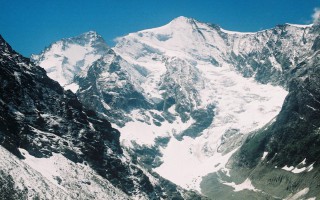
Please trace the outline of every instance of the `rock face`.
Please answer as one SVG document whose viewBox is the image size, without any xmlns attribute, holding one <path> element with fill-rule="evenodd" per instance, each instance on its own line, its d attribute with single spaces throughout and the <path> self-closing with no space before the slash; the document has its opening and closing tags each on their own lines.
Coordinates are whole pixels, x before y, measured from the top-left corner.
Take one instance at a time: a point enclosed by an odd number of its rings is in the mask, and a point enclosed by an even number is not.
<svg viewBox="0 0 320 200">
<path fill-rule="evenodd" d="M 70 91 L 65 91 L 57 82 L 50 79 L 46 74 L 45 70 L 35 65 L 28 59 L 15 52 L 0 36 L 0 112 L 0 142 L 1 162 L 0 167 L 1 199 L 27 199 L 31 198 L 58 199 L 130 199 L 130 197 L 151 199 L 170 198 L 168 199 L 201 198 L 193 192 L 187 192 L 162 178 L 156 177 L 134 163 L 129 157 L 125 156 L 119 142 L 119 132 L 106 120 L 98 117 L 95 112 L 84 108 L 76 96 Z"/>
<path fill-rule="evenodd" d="M 220 183 L 216 182 L 217 174 L 212 174 L 206 177 L 201 185 L 209 196 L 214 195 L 222 198 L 235 199 L 232 196 L 239 186 L 245 182 L 245 180 L 250 180 L 250 187 L 246 187 L 247 191 L 242 190 L 238 196 L 244 198 L 249 195 L 271 199 L 316 199 L 320 197 L 319 188 L 319 147 L 320 137 L 319 133 L 320 125 L 320 87 L 319 83 L 320 75 L 320 60 L 319 35 L 304 60 L 294 66 L 289 72 L 288 85 L 289 93 L 286 98 L 279 114 L 273 122 L 249 136 L 239 150 L 230 161 L 231 177 L 226 177 L 220 178 Z M 211 184 L 224 188 L 219 191 L 208 188 Z M 231 189 L 229 182 L 237 182 L 233 184 L 234 190 Z"/>
<path fill-rule="evenodd" d="M 269 161 L 271 154 L 267 147 L 279 156 L 281 149 L 286 148 L 285 141 L 297 141 L 300 137 L 292 137 L 292 131 L 303 130 L 316 124 L 317 119 L 308 121 L 305 125 L 299 126 L 301 118 L 313 119 L 313 113 L 307 111 L 306 105 L 318 109 L 311 97 L 306 98 L 307 92 L 302 88 L 307 88 L 304 78 L 306 74 L 315 74 L 313 64 L 318 59 L 315 55 L 319 46 L 319 26 L 315 25 L 302 26 L 290 24 L 280 25 L 275 28 L 254 33 L 243 33 L 228 31 L 216 25 L 203 23 L 184 17 L 179 17 L 165 26 L 141 31 L 119 38 L 114 48 L 108 50 L 82 73 L 74 74 L 73 80 L 79 87 L 76 94 L 86 107 L 98 111 L 99 116 L 109 120 L 118 127 L 121 133 L 121 145 L 141 164 L 152 169 L 164 177 L 185 188 L 196 189 L 211 197 L 232 198 L 234 190 L 248 199 L 251 195 L 274 199 L 279 193 L 266 189 L 264 194 L 256 191 L 265 189 L 257 186 L 257 182 L 247 175 L 248 171 L 256 169 L 264 152 L 268 152 L 265 159 Z M 289 145 L 292 150 L 282 151 L 281 161 L 277 160 L 277 167 L 287 164 L 291 166 L 309 157 L 305 155 L 303 150 Z M 289 197 L 290 193 L 306 193 L 306 188 L 296 187 L 280 198 Z M 316 160 L 317 149 L 315 145 L 311 158 L 306 165 Z M 287 123 L 291 128 L 291 132 L 282 132 Z M 300 157 L 289 158 L 295 151 L 301 153 Z M 294 115 L 290 109 L 298 109 L 301 113 Z M 262 168 L 274 173 L 275 165 L 270 168 Z M 314 80 L 310 91 L 318 87 Z M 234 170 L 228 170 L 232 167 L 239 169 L 239 174 Z M 284 100 L 288 93 L 289 89 L 289 95 L 281 109 Z M 296 102 L 287 104 L 289 99 Z M 229 158 L 239 149 L 230 161 Z M 313 136 L 304 142 L 312 140 Z M 288 182 L 282 186 L 288 187 Z M 249 133 L 256 133 L 254 137 Z M 263 177 L 263 170 L 259 176 Z M 280 116 L 276 117 L 281 110 Z M 303 103 L 307 103 L 303 108 Z"/>
<path fill-rule="evenodd" d="M 319 155 L 320 135 L 319 136 L 320 125 L 320 49 L 318 45 L 319 37 L 315 41 L 310 56 L 300 63 L 289 72 L 294 76 L 289 82 L 289 93 L 275 122 L 268 126 L 266 130 L 262 130 L 255 134 L 249 137 L 240 150 L 236 157 L 233 165 L 234 167 L 248 170 L 253 181 L 260 187 L 266 185 L 267 187 L 266 191 L 281 198 L 284 198 L 292 193 L 300 191 L 306 190 L 305 194 L 300 196 L 306 199 L 313 197 L 320 197 L 318 181 L 319 181 Z M 265 154 L 265 158 L 261 160 L 262 155 Z M 261 173 L 264 169 L 268 173 Z M 270 181 L 266 184 L 266 179 Z"/>
<path fill-rule="evenodd" d="M 86 76 L 76 76 L 75 79 L 80 88 L 77 94 L 84 104 L 92 109 L 96 110 L 113 123 L 122 126 L 131 119 L 125 114 L 137 108 L 151 109 L 151 105 L 145 97 L 141 94 L 140 90 L 135 87 L 135 86 L 140 84 L 139 79 L 143 78 L 142 75 L 134 70 L 130 69 L 131 65 L 116 54 L 113 50 L 109 49 L 105 56 L 95 62 L 88 70 Z M 139 77 L 133 80 L 132 76 Z"/>
</svg>

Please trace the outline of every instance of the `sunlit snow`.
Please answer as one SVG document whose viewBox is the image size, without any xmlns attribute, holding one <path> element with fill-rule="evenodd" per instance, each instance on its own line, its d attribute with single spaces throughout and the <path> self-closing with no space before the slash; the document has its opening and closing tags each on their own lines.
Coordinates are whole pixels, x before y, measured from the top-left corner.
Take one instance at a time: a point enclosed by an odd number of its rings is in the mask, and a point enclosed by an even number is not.
<svg viewBox="0 0 320 200">
<path fill-rule="evenodd" d="M 75 83 L 70 83 L 72 84 L 65 85 L 64 88 L 66 90 L 70 90 L 74 93 L 76 93 L 79 88 L 79 87 L 80 86 Z"/>
<path fill-rule="evenodd" d="M 262 157 L 261 160 L 263 161 L 266 157 L 268 154 L 268 152 L 264 152 Z"/>
<path fill-rule="evenodd" d="M 39 55 L 32 55 L 32 57 L 39 66 L 43 67 L 47 71 L 47 75 L 52 79 L 57 81 L 60 85 L 65 86 L 72 91 L 76 93 L 77 87 L 74 85 L 68 85 L 73 83 L 75 75 L 78 75 L 78 73 L 85 73 L 86 69 L 95 61 L 101 57 L 103 53 L 99 52 L 95 46 L 94 48 L 94 43 L 98 40 L 99 36 L 95 32 L 91 31 L 74 38 L 64 39 L 52 44 L 52 45 Z"/>
<path fill-rule="evenodd" d="M 313 168 L 314 163 L 310 164 L 312 165 L 306 166 L 306 159 L 304 159 L 299 165 L 295 167 L 293 166 L 288 167 L 286 164 L 283 168 L 282 166 L 282 169 L 290 172 L 295 173 L 309 172 L 314 169 Z"/>
</svg>

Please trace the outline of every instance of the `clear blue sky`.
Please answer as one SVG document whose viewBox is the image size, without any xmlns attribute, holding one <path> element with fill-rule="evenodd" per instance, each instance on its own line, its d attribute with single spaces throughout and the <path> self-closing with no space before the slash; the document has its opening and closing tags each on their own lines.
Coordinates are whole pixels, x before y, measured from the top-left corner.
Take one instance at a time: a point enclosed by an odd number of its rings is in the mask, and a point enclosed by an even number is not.
<svg viewBox="0 0 320 200">
<path fill-rule="evenodd" d="M 114 38 L 133 32 L 149 28 L 157 27 L 166 24 L 176 17 L 181 16 L 191 17 L 203 22 L 207 22 L 217 24 L 227 30 L 246 31 L 257 31 L 263 29 L 271 28 L 278 24 L 290 23 L 307 24 L 312 22 L 311 16 L 315 8 L 320 6 L 320 0 L 247 0 L 243 1 L 235 0 L 170 0 L 92 0 L 90 1 L 78 0 L 0 0 L 0 34 L 12 45 L 14 49 L 26 56 L 30 56 L 31 53 L 38 53 L 51 43 L 62 38 L 71 37 L 90 30 L 94 30 L 101 34 L 109 45 L 112 46 Z"/>
</svg>

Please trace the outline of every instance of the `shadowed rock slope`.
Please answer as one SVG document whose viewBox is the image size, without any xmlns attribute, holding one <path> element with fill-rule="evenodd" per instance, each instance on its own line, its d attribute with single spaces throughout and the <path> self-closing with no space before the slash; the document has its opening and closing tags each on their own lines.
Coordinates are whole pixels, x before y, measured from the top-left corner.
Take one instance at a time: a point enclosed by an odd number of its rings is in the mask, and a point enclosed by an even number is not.
<svg viewBox="0 0 320 200">
<path fill-rule="evenodd" d="M 84 108 L 75 95 L 70 91 L 66 91 L 56 82 L 47 77 L 45 70 L 35 65 L 28 59 L 23 57 L 12 49 L 0 35 L 0 140 L 2 160 L 0 170 L 1 177 L 0 182 L 4 186 L 0 188 L 1 198 L 8 199 L 26 199 L 30 197 L 34 198 L 57 199 L 104 199 L 108 198 L 127 199 L 133 197 L 141 199 L 200 199 L 201 197 L 194 193 L 183 190 L 168 181 L 156 177 L 132 162 L 130 158 L 126 156 L 119 144 L 119 132 L 111 127 L 109 122 L 98 117 L 94 112 Z M 50 166 L 44 164 L 52 162 Z"/>
</svg>

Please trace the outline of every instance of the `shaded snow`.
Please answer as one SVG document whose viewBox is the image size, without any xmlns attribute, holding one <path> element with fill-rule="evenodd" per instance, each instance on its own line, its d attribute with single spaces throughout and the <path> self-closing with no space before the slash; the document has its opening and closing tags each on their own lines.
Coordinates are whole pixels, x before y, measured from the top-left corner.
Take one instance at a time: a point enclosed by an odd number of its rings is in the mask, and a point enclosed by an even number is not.
<svg viewBox="0 0 320 200">
<path fill-rule="evenodd" d="M 58 184 L 57 180 L 54 179 L 54 177 L 56 177 L 60 176 L 55 167 L 54 163 L 55 161 L 51 158 L 37 158 L 30 155 L 26 150 L 19 148 L 20 153 L 26 158 L 22 161 L 24 162 L 34 169 L 40 173 L 52 183 L 56 185 L 58 187 L 64 190 L 65 190 L 62 186 Z M 56 156 L 59 156 L 57 153 Z"/>
<path fill-rule="evenodd" d="M 36 177 L 42 181 L 46 182 L 49 181 L 49 187 L 51 183 L 61 190 L 53 188 L 54 192 L 65 193 L 69 200 L 70 199 L 130 199 L 123 192 L 113 186 L 108 180 L 104 179 L 93 171 L 89 166 L 79 163 L 74 163 L 60 154 L 54 153 L 51 157 L 45 158 L 37 158 L 29 154 L 25 149 L 19 148 L 19 152 L 26 158 L 20 161 L 12 155 L 11 155 L 7 162 L 18 162 L 20 166 L 24 163 L 31 168 L 42 175 L 42 176 L 30 174 L 27 174 L 26 167 L 20 172 L 20 176 L 27 176 L 23 179 L 31 184 L 29 185 L 24 182 L 23 185 L 33 188 L 33 178 Z M 49 189 L 45 186 L 41 186 L 42 189 Z M 55 199 L 48 196 L 44 199 Z M 3 150 L 4 151 L 0 146 L 0 155 Z M 17 175 L 13 175 L 15 179 Z M 10 163 L 7 167 L 12 165 Z M 50 194 L 49 191 L 46 195 Z"/>
<path fill-rule="evenodd" d="M 15 188 L 21 190 L 28 189 L 28 199 L 33 199 L 37 196 L 38 198 L 45 199 L 71 199 L 71 196 L 62 189 L 54 184 L 50 181 L 45 178 L 30 166 L 20 160 L 15 156 L 1 146 L 0 147 L 0 170 L 6 174 L 11 176 L 13 179 Z"/>
</svg>

